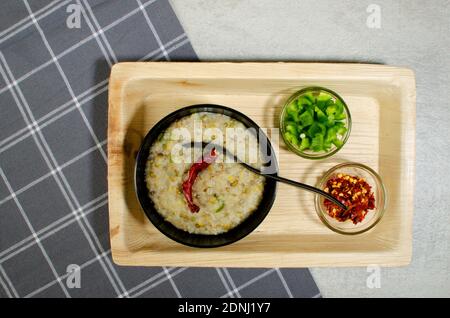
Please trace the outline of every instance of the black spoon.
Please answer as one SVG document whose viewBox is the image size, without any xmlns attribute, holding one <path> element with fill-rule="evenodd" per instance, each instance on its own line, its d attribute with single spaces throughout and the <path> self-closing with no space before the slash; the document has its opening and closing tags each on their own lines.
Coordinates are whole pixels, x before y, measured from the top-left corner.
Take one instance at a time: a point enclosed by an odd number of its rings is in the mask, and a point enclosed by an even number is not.
<svg viewBox="0 0 450 318">
<path fill-rule="evenodd" d="M 331 195 L 320 189 L 312 186 L 275 175 L 271 174 L 267 174 L 260 170 L 242 161 L 235 155 L 230 152 L 225 148 L 221 146 L 215 144 L 203 142 L 192 142 L 190 143 L 184 143 L 182 147 L 202 147 L 202 149 L 207 148 L 211 149 L 215 148 L 218 152 L 225 153 L 226 156 L 232 157 L 235 161 L 254 173 L 265 177 L 273 179 L 277 181 L 309 191 L 320 195 L 326 198 L 331 201 L 342 209 L 347 210 L 347 207 L 342 203 Z"/>
</svg>

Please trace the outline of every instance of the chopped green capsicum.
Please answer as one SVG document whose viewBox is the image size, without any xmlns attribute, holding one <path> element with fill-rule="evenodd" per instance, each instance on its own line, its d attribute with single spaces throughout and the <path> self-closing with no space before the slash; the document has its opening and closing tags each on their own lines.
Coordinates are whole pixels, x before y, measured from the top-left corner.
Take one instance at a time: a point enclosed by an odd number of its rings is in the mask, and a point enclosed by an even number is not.
<svg viewBox="0 0 450 318">
<path fill-rule="evenodd" d="M 341 100 L 336 98 L 325 92 L 321 92 L 317 95 L 309 92 L 299 96 L 287 106 L 283 126 L 284 124 L 283 137 L 287 142 L 301 151 L 310 150 L 314 152 L 327 151 L 333 146 L 340 147 L 343 145 L 343 139 L 348 129 L 345 122 L 346 117 L 345 107 Z"/>
</svg>

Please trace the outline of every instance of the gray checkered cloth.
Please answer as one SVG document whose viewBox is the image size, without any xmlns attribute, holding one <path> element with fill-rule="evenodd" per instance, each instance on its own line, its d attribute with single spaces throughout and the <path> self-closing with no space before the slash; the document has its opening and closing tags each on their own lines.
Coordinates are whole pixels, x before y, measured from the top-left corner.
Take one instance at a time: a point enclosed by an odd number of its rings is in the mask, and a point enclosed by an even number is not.
<svg viewBox="0 0 450 318">
<path fill-rule="evenodd" d="M 110 66 L 119 61 L 156 60 L 196 60 L 196 56 L 168 1 L 120 0 L 70 0 L 62 1 L 40 0 L 2 0 L 0 4 L 0 297 L 271 297 L 319 297 L 320 293 L 307 269 L 260 269 L 121 267 L 112 263 L 109 241 L 106 165 L 107 89 Z M 80 288 L 70 283 L 75 281 L 72 264 L 80 267 Z"/>
</svg>

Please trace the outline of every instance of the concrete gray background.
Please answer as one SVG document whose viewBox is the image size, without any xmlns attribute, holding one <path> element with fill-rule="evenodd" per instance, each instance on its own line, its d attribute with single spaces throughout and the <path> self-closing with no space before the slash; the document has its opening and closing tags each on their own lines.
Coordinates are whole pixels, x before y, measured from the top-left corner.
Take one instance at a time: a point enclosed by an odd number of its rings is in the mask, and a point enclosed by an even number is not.
<svg viewBox="0 0 450 318">
<path fill-rule="evenodd" d="M 414 221 L 413 259 L 411 265 L 401 268 L 381 268 L 381 289 L 366 288 L 367 268 L 312 268 L 312 273 L 324 297 L 450 297 L 450 189 L 449 185 L 450 151 L 450 0 L 421 1 L 417 0 L 388 1 L 372 0 L 367 1 L 349 0 L 342 1 L 322 0 L 282 0 L 278 1 L 260 0 L 245 1 L 231 0 L 220 1 L 204 0 L 171 0 L 172 5 L 201 60 L 253 60 L 345 61 L 375 62 L 412 68 L 416 73 L 417 88 L 416 185 Z M 381 29 L 372 29 L 366 26 L 366 20 L 369 14 L 366 10 L 369 4 L 378 4 L 381 9 Z"/>
</svg>

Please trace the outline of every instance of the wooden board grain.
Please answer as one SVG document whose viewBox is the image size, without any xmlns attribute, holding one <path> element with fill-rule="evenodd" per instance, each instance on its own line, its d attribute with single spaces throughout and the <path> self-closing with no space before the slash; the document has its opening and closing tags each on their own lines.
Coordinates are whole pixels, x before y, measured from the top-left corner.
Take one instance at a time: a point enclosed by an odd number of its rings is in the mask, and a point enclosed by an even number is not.
<svg viewBox="0 0 450 318">
<path fill-rule="evenodd" d="M 412 70 L 379 65 L 310 63 L 187 63 L 149 62 L 145 63 L 120 63 L 113 66 L 109 87 L 108 160 L 108 184 L 111 248 L 114 261 L 118 264 L 140 266 L 203 266 L 260 267 L 353 266 L 376 264 L 387 266 L 400 266 L 410 263 L 412 248 L 412 227 L 415 168 L 415 78 Z M 278 128 L 278 115 L 285 100 L 298 89 L 313 85 L 324 86 L 336 91 L 346 100 L 352 114 L 353 124 L 351 136 L 343 149 L 331 158 L 315 161 L 303 159 L 288 151 L 274 129 L 271 138 L 274 144 L 279 146 L 280 175 L 314 185 L 323 173 L 334 165 L 346 161 L 360 162 L 374 168 L 383 178 L 388 194 L 387 210 L 381 222 L 369 232 L 355 236 L 345 236 L 330 231 L 317 217 L 313 203 L 314 195 L 280 183 L 275 203 L 267 218 L 254 232 L 242 240 L 229 246 L 211 249 L 195 249 L 178 244 L 165 237 L 147 220 L 139 205 L 134 190 L 134 159 L 141 141 L 150 128 L 164 116 L 177 109 L 193 104 L 212 103 L 225 105 L 237 109 L 253 119 L 263 128 Z"/>
</svg>

